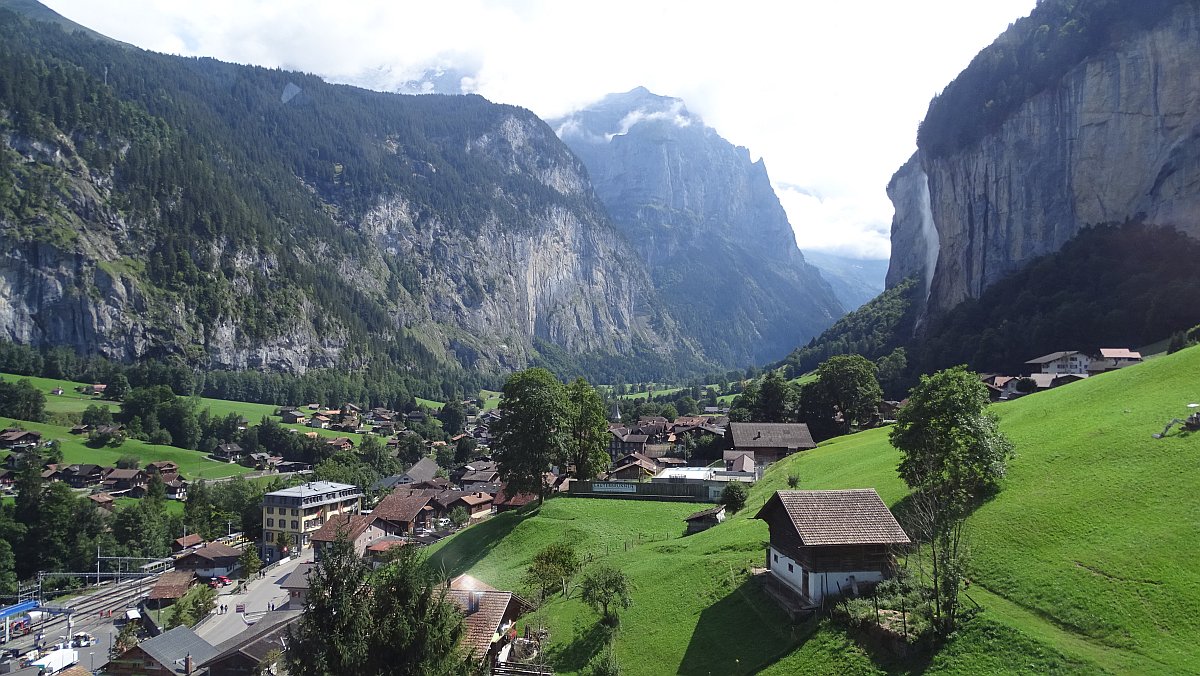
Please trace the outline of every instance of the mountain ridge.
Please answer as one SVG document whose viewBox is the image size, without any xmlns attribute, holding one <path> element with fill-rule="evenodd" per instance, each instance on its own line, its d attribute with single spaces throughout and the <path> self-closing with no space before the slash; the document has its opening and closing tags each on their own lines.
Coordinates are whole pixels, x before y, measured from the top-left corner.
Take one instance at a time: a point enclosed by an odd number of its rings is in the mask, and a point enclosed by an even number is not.
<svg viewBox="0 0 1200 676">
<path fill-rule="evenodd" d="M 614 222 L 639 252 L 666 306 L 712 358 L 725 364 L 759 363 L 782 356 L 790 347 L 819 333 L 844 312 L 832 289 L 798 249 L 787 215 L 772 189 L 764 161 L 752 161 L 748 149 L 732 145 L 688 109 L 681 99 L 658 95 L 642 87 L 611 95 L 549 124 L 587 167 L 592 183 Z"/>
</svg>

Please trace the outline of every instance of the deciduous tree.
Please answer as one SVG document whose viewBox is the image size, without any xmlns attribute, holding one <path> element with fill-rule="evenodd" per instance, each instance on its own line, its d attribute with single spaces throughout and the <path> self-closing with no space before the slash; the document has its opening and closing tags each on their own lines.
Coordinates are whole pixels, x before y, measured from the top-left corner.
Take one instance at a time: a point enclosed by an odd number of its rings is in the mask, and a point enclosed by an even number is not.
<svg viewBox="0 0 1200 676">
<path fill-rule="evenodd" d="M 970 510 L 983 495 L 996 489 L 1013 451 L 1012 443 L 999 431 L 996 416 L 986 411 L 989 401 L 986 388 L 977 375 L 960 366 L 923 377 L 910 395 L 908 404 L 900 410 L 896 424 L 890 434 L 891 443 L 903 454 L 897 471 L 913 491 L 910 513 L 919 539 L 927 543 L 930 552 L 929 571 L 932 582 L 934 620 L 940 633 L 949 633 L 956 628 L 961 577 L 964 571 L 966 550 L 963 541 L 963 523 Z"/>
<path fill-rule="evenodd" d="M 817 374 L 822 386 L 843 418 L 842 432 L 848 434 L 854 422 L 865 422 L 875 412 L 882 398 L 882 392 L 876 376 L 876 365 L 860 355 L 838 355 L 830 358 L 818 366 Z"/>
<path fill-rule="evenodd" d="M 601 613 L 602 619 L 605 623 L 615 625 L 618 620 L 616 613 L 617 608 L 628 608 L 631 604 L 632 585 L 625 574 L 618 569 L 605 565 L 598 565 L 589 570 L 581 580 L 580 591 L 582 600 L 594 609 Z"/>
<path fill-rule="evenodd" d="M 609 460 L 607 449 L 608 442 L 607 421 L 603 401 L 599 393 L 582 378 L 578 378 L 565 388 L 566 398 L 566 421 L 568 434 L 564 464 L 572 466 L 574 479 L 590 480 L 607 467 Z"/>
<path fill-rule="evenodd" d="M 502 417 L 491 427 L 494 438 L 492 446 L 498 469 L 510 494 L 525 493 L 537 494 L 540 503 L 547 493 L 544 477 L 555 461 L 563 457 L 567 434 L 567 409 L 563 386 L 548 369 L 531 368 L 511 375 L 503 387 L 499 408 Z"/>
</svg>

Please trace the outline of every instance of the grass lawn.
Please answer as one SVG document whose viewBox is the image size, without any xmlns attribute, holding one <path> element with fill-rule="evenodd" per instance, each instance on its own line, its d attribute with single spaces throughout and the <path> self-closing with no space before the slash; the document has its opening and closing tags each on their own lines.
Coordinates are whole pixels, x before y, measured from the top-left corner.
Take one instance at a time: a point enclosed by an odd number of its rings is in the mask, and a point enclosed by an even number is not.
<svg viewBox="0 0 1200 676">
<path fill-rule="evenodd" d="M 484 398 L 483 411 L 491 410 L 497 408 L 500 400 L 501 392 L 497 391 L 481 390 L 480 395 Z"/>
<path fill-rule="evenodd" d="M 189 480 L 201 478 L 215 478 L 247 473 L 250 469 L 237 465 L 211 460 L 202 452 L 161 445 L 154 445 L 134 439 L 128 439 L 119 447 L 90 448 L 84 444 L 86 437 L 70 434 L 67 428 L 48 424 L 0 418 L 0 426 L 19 425 L 27 429 L 42 432 L 44 441 L 55 439 L 60 440 L 65 464 L 90 463 L 105 466 L 113 466 L 119 458 L 127 455 L 139 458 L 143 467 L 149 462 L 163 460 L 175 461 L 179 466 L 181 473 Z"/>
<path fill-rule="evenodd" d="M 185 502 L 177 500 L 164 500 L 165 511 L 169 515 L 180 515 L 184 514 Z M 132 506 L 140 503 L 141 499 L 126 497 L 119 497 L 114 500 L 115 507 L 122 508 Z"/>
<path fill-rule="evenodd" d="M 444 406 L 443 402 L 423 398 L 419 397 L 415 397 L 415 400 L 418 406 L 431 409 L 438 411 Z"/>
<path fill-rule="evenodd" d="M 1200 435 L 1175 433 L 1160 441 L 1150 438 L 1169 418 L 1186 415 L 1186 404 L 1200 399 L 1200 348 L 1192 348 L 1148 363 L 994 407 L 1017 450 L 1002 491 L 969 518 L 971 598 L 984 610 L 949 643 L 925 661 L 896 663 L 861 648 L 840 629 L 817 621 L 791 626 L 747 577 L 746 568 L 760 562 L 768 528 L 750 517 L 794 473 L 806 489 L 873 487 L 893 506 L 908 493 L 894 470 L 899 459 L 883 428 L 836 439 L 772 466 L 752 491 L 747 508 L 718 527 L 697 535 L 623 547 L 635 534 L 680 533 L 681 516 L 702 506 L 630 501 L 554 498 L 537 512 L 501 515 L 444 541 L 432 550 L 432 561 L 452 574 L 466 571 L 498 587 L 522 591 L 520 575 L 534 553 L 552 541 L 566 540 L 594 559 L 624 570 L 634 583 L 633 606 L 624 612 L 614 648 L 625 674 L 855 673 L 1194 673 L 1200 663 L 1200 573 L 1192 566 L 1200 539 L 1200 501 L 1196 501 L 1196 468 L 1200 463 Z M 594 613 L 574 598 L 552 597 L 526 621 L 549 626 L 554 661 L 562 673 L 581 673 L 602 644 Z"/>
</svg>

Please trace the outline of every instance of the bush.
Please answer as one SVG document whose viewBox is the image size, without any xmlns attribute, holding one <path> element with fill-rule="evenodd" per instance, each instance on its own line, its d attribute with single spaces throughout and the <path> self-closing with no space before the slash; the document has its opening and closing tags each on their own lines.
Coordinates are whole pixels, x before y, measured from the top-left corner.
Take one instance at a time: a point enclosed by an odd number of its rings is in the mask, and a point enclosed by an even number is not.
<svg viewBox="0 0 1200 676">
<path fill-rule="evenodd" d="M 164 428 L 159 428 L 148 435 L 148 442 L 157 445 L 171 445 L 173 441 L 172 437 L 169 431 Z"/>
<path fill-rule="evenodd" d="M 137 456 L 127 455 L 118 459 L 115 466 L 120 469 L 135 469 L 139 468 L 140 460 Z"/>
<path fill-rule="evenodd" d="M 788 476 L 787 482 L 790 489 L 797 489 L 800 484 L 800 478 L 798 474 L 793 473 Z"/>
<path fill-rule="evenodd" d="M 726 486 L 721 495 L 720 503 L 725 505 L 729 511 L 735 513 L 741 510 L 745 505 L 748 498 L 748 491 L 746 487 L 742 482 L 736 481 L 731 481 Z"/>
</svg>

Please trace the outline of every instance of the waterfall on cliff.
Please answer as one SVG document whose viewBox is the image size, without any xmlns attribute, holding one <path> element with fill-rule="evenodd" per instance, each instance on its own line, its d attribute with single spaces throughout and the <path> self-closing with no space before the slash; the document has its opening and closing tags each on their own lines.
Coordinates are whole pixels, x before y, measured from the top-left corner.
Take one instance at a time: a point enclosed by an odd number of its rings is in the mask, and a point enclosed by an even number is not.
<svg viewBox="0 0 1200 676">
<path fill-rule="evenodd" d="M 940 244 L 939 237 L 933 218 L 931 208 L 931 201 L 928 178 L 927 174 L 922 170 L 920 174 L 920 192 L 918 202 L 921 220 L 920 229 L 920 242 L 923 248 L 925 257 L 923 275 L 926 301 L 928 299 L 937 262 Z"/>
</svg>

